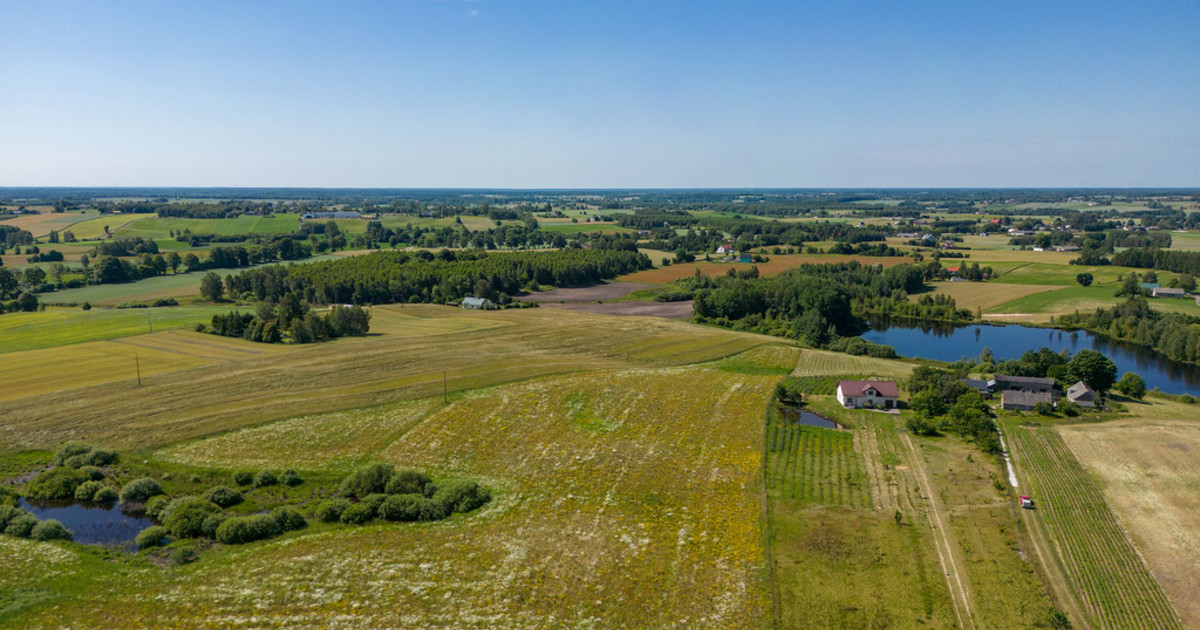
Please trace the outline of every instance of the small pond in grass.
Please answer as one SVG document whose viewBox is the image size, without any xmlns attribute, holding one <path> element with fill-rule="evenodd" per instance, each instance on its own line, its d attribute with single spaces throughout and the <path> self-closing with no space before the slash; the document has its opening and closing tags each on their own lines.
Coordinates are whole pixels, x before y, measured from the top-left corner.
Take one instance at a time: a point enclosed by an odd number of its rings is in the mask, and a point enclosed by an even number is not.
<svg viewBox="0 0 1200 630">
<path fill-rule="evenodd" d="M 58 502 L 30 501 L 22 498 L 19 506 L 41 520 L 56 519 L 72 532 L 75 542 L 119 547 L 131 545 L 139 532 L 155 524 L 148 517 L 127 514 L 121 511 L 115 502 L 111 505 L 97 504 L 82 504 L 71 502 Z"/>
<path fill-rule="evenodd" d="M 784 412 L 786 418 L 801 425 L 811 426 L 834 429 L 841 429 L 845 427 L 833 421 L 812 412 L 804 410 L 789 409 Z"/>
</svg>

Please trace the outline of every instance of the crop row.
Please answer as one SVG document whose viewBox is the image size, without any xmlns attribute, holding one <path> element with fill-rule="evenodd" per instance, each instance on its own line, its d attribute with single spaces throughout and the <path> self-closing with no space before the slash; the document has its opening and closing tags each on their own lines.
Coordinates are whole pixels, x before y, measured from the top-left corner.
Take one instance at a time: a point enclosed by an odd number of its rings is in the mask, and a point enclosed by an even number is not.
<svg viewBox="0 0 1200 630">
<path fill-rule="evenodd" d="M 767 439 L 768 451 L 767 474 L 769 488 L 778 495 L 803 501 L 825 504 L 868 507 L 870 503 L 869 485 L 861 456 L 854 451 L 852 432 L 806 426 L 786 421 L 773 421 L 768 427 Z"/>
<path fill-rule="evenodd" d="M 1055 431 L 1048 428 L 1017 427 L 1011 430 L 1018 462 L 1026 471 L 1031 493 L 1037 502 L 1036 518 L 1043 522 L 1048 533 L 1050 546 L 1056 551 L 1068 582 L 1101 627 L 1126 628 L 1183 628 L 1161 587 L 1147 569 L 1131 544 L 1126 538 L 1099 490 Z"/>
</svg>

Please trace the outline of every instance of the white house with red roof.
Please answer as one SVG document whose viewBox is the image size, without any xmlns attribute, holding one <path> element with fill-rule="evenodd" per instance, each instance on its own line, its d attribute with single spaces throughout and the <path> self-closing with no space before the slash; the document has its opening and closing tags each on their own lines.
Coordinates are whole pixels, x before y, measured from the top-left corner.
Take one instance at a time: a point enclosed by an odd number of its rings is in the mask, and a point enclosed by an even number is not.
<svg viewBox="0 0 1200 630">
<path fill-rule="evenodd" d="M 838 382 L 836 393 L 838 401 L 846 408 L 872 408 L 893 409 L 898 407 L 898 388 L 896 383 L 892 381 L 853 380 L 843 380 Z"/>
</svg>

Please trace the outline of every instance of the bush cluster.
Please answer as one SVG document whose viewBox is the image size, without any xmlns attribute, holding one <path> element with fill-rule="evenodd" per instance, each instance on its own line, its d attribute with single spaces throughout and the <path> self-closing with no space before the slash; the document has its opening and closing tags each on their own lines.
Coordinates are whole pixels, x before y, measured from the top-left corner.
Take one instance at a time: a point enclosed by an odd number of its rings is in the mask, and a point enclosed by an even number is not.
<svg viewBox="0 0 1200 630">
<path fill-rule="evenodd" d="M 316 517 L 325 522 L 341 522 L 349 524 L 364 524 L 376 518 L 392 521 L 430 521 L 443 519 L 454 513 L 470 512 L 491 500 L 490 492 L 475 482 L 467 481 L 452 481 L 440 486 L 436 485 L 429 476 L 417 471 L 395 471 L 393 466 L 386 464 L 374 464 L 355 471 L 344 479 L 339 492 L 344 496 L 359 498 L 359 503 L 351 503 L 345 499 L 336 499 L 324 502 L 316 510 Z"/>
<path fill-rule="evenodd" d="M 205 499 L 222 508 L 230 507 L 238 504 L 244 501 L 243 495 L 239 491 L 223 486 L 215 486 L 208 491 L 204 496 Z"/>
<path fill-rule="evenodd" d="M 159 526 L 151 526 L 139 533 L 135 539 L 135 543 L 138 549 L 143 549 L 160 546 L 165 543 L 168 531 L 165 527 Z"/>
<path fill-rule="evenodd" d="M 55 465 L 77 468 L 85 466 L 104 466 L 114 463 L 117 458 L 117 452 L 99 449 L 83 442 L 71 441 L 62 445 L 55 454 L 54 461 Z"/>
<path fill-rule="evenodd" d="M 242 544 L 274 537 L 282 532 L 277 522 L 271 515 L 258 515 L 227 518 L 216 530 L 216 539 L 225 544 Z"/>
<path fill-rule="evenodd" d="M 222 513 L 221 509 L 215 504 L 205 499 L 197 497 L 183 497 L 173 500 L 162 509 L 159 518 L 168 531 L 177 538 L 192 538 L 203 535 L 203 524 L 208 517 Z"/>
<path fill-rule="evenodd" d="M 15 507 L 7 505 L 0 505 L 0 532 L 10 536 L 22 538 L 31 538 L 42 541 L 59 540 L 71 540 L 73 537 L 70 531 L 57 520 L 40 521 L 30 513 Z"/>
<path fill-rule="evenodd" d="M 85 482 L 90 481 L 90 476 L 74 468 L 63 466 L 57 466 L 39 474 L 30 481 L 26 487 L 26 495 L 32 498 L 50 500 L 73 499 L 77 488 Z"/>
<path fill-rule="evenodd" d="M 249 471 L 239 471 L 234 474 L 234 480 L 237 485 L 242 486 L 252 485 L 254 478 L 254 473 Z"/>
<path fill-rule="evenodd" d="M 119 498 L 122 504 L 145 504 L 148 499 L 153 496 L 163 494 L 163 490 L 160 484 L 152 478 L 140 478 L 128 482 L 120 491 Z"/>
</svg>

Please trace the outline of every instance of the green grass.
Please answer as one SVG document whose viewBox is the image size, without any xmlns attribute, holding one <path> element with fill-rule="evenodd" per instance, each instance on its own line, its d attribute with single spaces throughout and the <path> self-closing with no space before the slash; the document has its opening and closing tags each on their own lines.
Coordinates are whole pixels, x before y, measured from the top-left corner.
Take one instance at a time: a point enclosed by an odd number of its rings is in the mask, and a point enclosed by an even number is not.
<svg viewBox="0 0 1200 630">
<path fill-rule="evenodd" d="M 95 285 L 43 294 L 39 298 L 46 304 L 80 304 L 88 302 L 94 305 L 115 305 L 127 302 L 145 301 L 170 297 L 179 298 L 199 294 L 199 287 L 203 273 L 189 273 L 169 274 L 128 283 Z M 253 267 L 236 269 L 218 269 L 212 271 L 223 278 L 229 275 L 239 273 Z M 313 257 L 300 262 L 311 262 L 332 259 L 334 255 L 322 255 Z"/>
<path fill-rule="evenodd" d="M 1107 307 L 1123 302 L 1127 298 L 1114 296 L 1117 289 L 1113 286 L 1095 286 L 1085 287 L 1076 286 L 1059 288 L 1022 297 L 991 307 L 988 312 L 1003 313 L 1041 313 L 1060 314 L 1071 313 L 1077 310 L 1081 312 L 1089 312 L 1097 308 Z M 1200 315 L 1200 309 L 1192 299 L 1171 299 L 1161 298 L 1150 300 L 1152 308 L 1165 312 L 1177 312 L 1195 315 Z"/>
<path fill-rule="evenodd" d="M 152 324 L 154 331 L 192 327 L 198 323 L 209 323 L 214 314 L 228 312 L 232 307 L 210 306 L 179 306 L 147 309 L 107 309 L 95 308 L 89 311 L 73 308 L 47 308 L 44 312 L 13 313 L 0 317 L 0 353 L 5 353 L 112 339 L 148 333 Z"/>
<path fill-rule="evenodd" d="M 269 217 L 253 215 L 244 215 L 232 218 L 214 219 L 199 219 L 168 217 L 164 218 L 152 217 L 141 219 L 117 231 L 117 236 L 160 239 L 171 238 L 170 231 L 181 232 L 186 229 L 198 234 L 234 235 L 245 234 L 288 234 L 297 231 L 299 215 L 279 213 Z M 119 218 L 115 218 L 111 224 L 120 224 Z"/>
<path fill-rule="evenodd" d="M 780 417 L 774 417 L 768 425 L 766 437 L 768 454 L 767 469 L 768 486 L 773 494 L 804 502 L 869 508 L 871 501 L 865 471 L 861 457 L 853 448 L 853 434 L 849 431 L 800 425 Z"/>
</svg>

